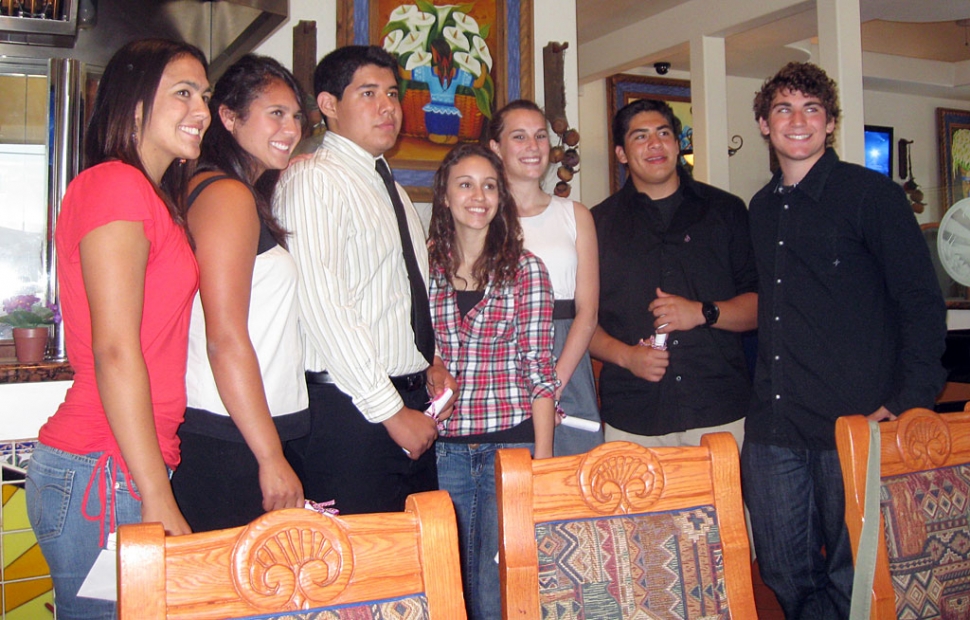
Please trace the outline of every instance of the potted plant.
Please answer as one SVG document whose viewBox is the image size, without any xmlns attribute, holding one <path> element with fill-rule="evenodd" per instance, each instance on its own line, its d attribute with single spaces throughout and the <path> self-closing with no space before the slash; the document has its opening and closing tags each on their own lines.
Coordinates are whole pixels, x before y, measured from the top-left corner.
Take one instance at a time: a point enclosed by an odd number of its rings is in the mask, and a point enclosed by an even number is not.
<svg viewBox="0 0 970 620">
<path fill-rule="evenodd" d="M 56 305 L 52 304 L 44 305 L 36 295 L 21 295 L 3 301 L 4 316 L 0 316 L 0 323 L 10 325 L 12 328 L 18 362 L 24 363 L 36 363 L 42 361 L 45 355 L 49 336 L 49 326 L 60 320 L 60 316 Z"/>
</svg>

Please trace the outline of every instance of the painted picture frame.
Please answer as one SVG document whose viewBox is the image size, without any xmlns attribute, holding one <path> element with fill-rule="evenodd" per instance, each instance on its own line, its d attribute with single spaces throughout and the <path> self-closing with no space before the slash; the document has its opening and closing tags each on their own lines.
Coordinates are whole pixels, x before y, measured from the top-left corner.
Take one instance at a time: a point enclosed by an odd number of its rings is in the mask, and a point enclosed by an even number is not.
<svg viewBox="0 0 970 620">
<path fill-rule="evenodd" d="M 939 163 L 941 186 L 943 190 L 943 213 L 958 200 L 970 197 L 970 110 L 963 110 L 943 108 L 937 108 L 937 120 L 939 151 Z"/>
<path fill-rule="evenodd" d="M 667 101 L 682 124 L 681 151 L 692 151 L 692 131 L 693 123 L 691 105 L 690 81 L 664 78 L 657 78 L 628 74 L 614 74 L 607 79 L 607 133 L 612 148 L 612 123 L 617 112 L 626 105 L 638 99 L 653 99 Z M 626 181 L 626 167 L 615 158 L 615 149 L 610 148 L 610 193 L 618 192 Z"/>
<path fill-rule="evenodd" d="M 478 142 L 492 113 L 514 99 L 533 99 L 533 0 L 472 0 L 459 4 L 451 0 L 338 0 L 337 42 L 339 46 L 353 44 L 382 46 L 398 58 L 403 114 L 401 134 L 395 147 L 386 154 L 397 178 L 414 201 L 431 202 L 433 176 L 445 154 L 458 142 Z"/>
</svg>

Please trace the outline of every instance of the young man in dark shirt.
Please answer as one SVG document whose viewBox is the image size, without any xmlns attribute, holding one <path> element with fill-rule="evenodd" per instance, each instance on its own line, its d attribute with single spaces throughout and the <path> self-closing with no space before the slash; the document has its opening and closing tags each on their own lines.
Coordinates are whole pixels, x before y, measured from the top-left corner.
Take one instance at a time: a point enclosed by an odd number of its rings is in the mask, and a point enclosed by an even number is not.
<svg viewBox="0 0 970 620">
<path fill-rule="evenodd" d="M 703 433 L 724 430 L 734 433 L 740 444 L 743 434 L 743 419 L 750 401 L 750 381 L 739 333 L 754 328 L 757 308 L 756 281 L 746 210 L 739 197 L 694 180 L 678 166 L 680 123 L 666 102 L 639 99 L 620 110 L 613 121 L 613 137 L 617 159 L 628 167 L 629 177 L 623 188 L 592 210 L 598 236 L 600 263 L 599 324 L 590 346 L 591 354 L 605 363 L 599 381 L 606 440 L 624 439 L 648 446 L 697 445 Z M 666 351 L 644 345 L 655 333 L 666 337 Z"/>
<path fill-rule="evenodd" d="M 819 67 L 808 63 L 791 63 L 764 83 L 753 104 L 761 132 L 773 147 L 781 167 L 770 182 L 753 197 L 750 206 L 751 235 L 759 274 L 759 347 L 752 406 L 748 414 L 742 460 L 742 478 L 761 575 L 776 594 L 787 618 L 847 618 L 853 577 L 852 556 L 844 519 L 844 492 L 834 436 L 835 421 L 841 415 L 864 414 L 875 420 L 891 419 L 912 407 L 931 407 L 946 378 L 940 360 L 945 345 L 945 307 L 925 242 L 902 189 L 883 175 L 840 161 L 831 146 L 839 114 L 836 85 Z"/>
</svg>

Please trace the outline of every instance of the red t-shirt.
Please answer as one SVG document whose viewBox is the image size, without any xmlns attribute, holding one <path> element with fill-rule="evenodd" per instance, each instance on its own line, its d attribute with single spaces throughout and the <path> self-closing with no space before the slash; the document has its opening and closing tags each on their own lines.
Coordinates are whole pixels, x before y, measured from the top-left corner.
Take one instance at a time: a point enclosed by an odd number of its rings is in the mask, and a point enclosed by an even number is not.
<svg viewBox="0 0 970 620">
<path fill-rule="evenodd" d="M 183 229 L 174 223 L 165 204 L 156 194 L 151 184 L 138 169 L 114 160 L 83 171 L 68 187 L 56 227 L 57 269 L 68 358 L 75 372 L 73 385 L 67 392 L 65 400 L 40 431 L 39 438 L 46 445 L 76 454 L 104 451 L 120 457 L 120 451 L 108 423 L 100 398 L 94 370 L 90 312 L 80 265 L 80 242 L 87 233 L 113 221 L 142 221 L 150 247 L 146 273 L 143 311 L 140 338 L 149 376 L 156 431 L 165 463 L 174 469 L 180 458 L 176 431 L 183 419 L 186 402 L 185 378 L 189 324 L 193 299 L 198 287 L 198 270 L 195 258 Z"/>
</svg>

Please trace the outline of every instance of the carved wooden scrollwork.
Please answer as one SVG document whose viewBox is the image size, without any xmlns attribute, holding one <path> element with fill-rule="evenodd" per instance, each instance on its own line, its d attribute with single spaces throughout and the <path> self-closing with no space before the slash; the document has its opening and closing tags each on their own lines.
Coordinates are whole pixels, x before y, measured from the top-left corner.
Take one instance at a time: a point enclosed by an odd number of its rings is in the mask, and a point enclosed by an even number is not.
<svg viewBox="0 0 970 620">
<path fill-rule="evenodd" d="M 320 606 L 328 603 L 337 597 L 349 583 L 353 570 L 353 557 L 348 536 L 339 522 L 329 517 L 311 512 L 294 510 L 270 512 L 249 525 L 235 545 L 232 558 L 233 583 L 241 597 L 257 609 L 288 611 Z M 288 527 L 279 530 L 279 519 L 285 519 Z"/>
<path fill-rule="evenodd" d="M 586 455 L 579 470 L 579 478 L 583 499 L 592 510 L 605 514 L 646 512 L 660 497 L 664 486 L 663 466 L 648 449 L 638 446 L 632 453 L 628 450 L 631 444 L 627 444 L 621 453 L 615 445 L 605 444 L 594 449 Z"/>
<path fill-rule="evenodd" d="M 951 438 L 947 424 L 940 416 L 929 410 L 909 411 L 900 418 L 897 434 L 897 447 L 905 464 L 912 469 L 926 469 L 942 466 L 949 457 L 951 450 Z"/>
</svg>

